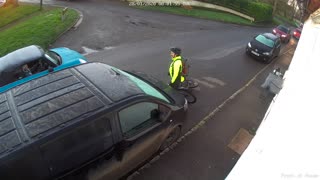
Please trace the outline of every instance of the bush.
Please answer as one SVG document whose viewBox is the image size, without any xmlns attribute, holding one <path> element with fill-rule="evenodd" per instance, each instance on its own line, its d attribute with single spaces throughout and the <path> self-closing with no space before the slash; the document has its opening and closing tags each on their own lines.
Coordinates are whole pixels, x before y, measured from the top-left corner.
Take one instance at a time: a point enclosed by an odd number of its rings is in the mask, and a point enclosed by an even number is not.
<svg viewBox="0 0 320 180">
<path fill-rule="evenodd" d="M 271 22 L 272 20 L 272 13 L 273 9 L 271 5 L 263 3 L 255 2 L 249 2 L 248 5 L 247 10 L 250 14 L 250 15 L 254 17 L 256 22 L 267 22 L 265 21 Z"/>
</svg>

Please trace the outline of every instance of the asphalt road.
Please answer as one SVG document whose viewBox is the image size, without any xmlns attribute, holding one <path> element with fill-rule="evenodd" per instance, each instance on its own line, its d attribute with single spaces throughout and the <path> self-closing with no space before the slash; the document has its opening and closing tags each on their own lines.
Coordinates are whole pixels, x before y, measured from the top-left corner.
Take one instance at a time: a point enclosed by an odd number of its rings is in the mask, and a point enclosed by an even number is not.
<svg viewBox="0 0 320 180">
<path fill-rule="evenodd" d="M 44 2 L 69 6 L 78 9 L 83 13 L 84 17 L 82 24 L 75 30 L 71 30 L 60 38 L 52 47 L 66 46 L 81 52 L 86 55 L 89 61 L 94 61 L 106 63 L 122 69 L 145 72 L 165 81 L 170 80 L 167 76 L 168 66 L 170 62 L 169 49 L 172 46 L 180 46 L 183 50 L 183 56 L 191 61 L 191 69 L 190 76 L 198 81 L 200 85 L 194 92 L 198 99 L 197 103 L 190 106 L 189 112 L 183 131 L 185 132 L 196 124 L 221 103 L 245 84 L 258 72 L 267 65 L 256 61 L 249 57 L 245 53 L 245 46 L 254 35 L 264 32 L 271 32 L 271 28 L 261 28 L 235 25 L 193 18 L 154 12 L 144 11 L 123 5 L 125 2 L 96 0 L 86 0 L 56 1 L 46 1 Z M 286 51 L 288 45 L 283 45 L 282 52 Z M 216 156 L 219 156 L 218 151 Z"/>
<path fill-rule="evenodd" d="M 265 64 L 255 61 L 245 55 L 244 49 L 250 38 L 261 32 L 270 31 L 270 28 L 258 28 L 221 23 L 193 18 L 173 15 L 156 12 L 143 11 L 126 6 L 121 2 L 115 1 L 89 0 L 78 0 L 76 1 L 55 1 L 56 4 L 61 4 L 76 8 L 82 12 L 84 16 L 83 22 L 76 30 L 72 30 L 61 37 L 52 47 L 65 46 L 77 50 L 85 54 L 89 61 L 97 61 L 113 65 L 122 69 L 145 72 L 165 81 L 169 80 L 167 76 L 168 66 L 170 62 L 169 49 L 172 46 L 180 46 L 183 50 L 183 56 L 189 59 L 191 64 L 190 76 L 198 80 L 201 86 L 194 92 L 198 99 L 198 102 L 190 107 L 190 111 L 184 131 L 189 129 L 205 116 L 219 104 L 242 86 L 259 71 L 265 66 Z"/>
</svg>

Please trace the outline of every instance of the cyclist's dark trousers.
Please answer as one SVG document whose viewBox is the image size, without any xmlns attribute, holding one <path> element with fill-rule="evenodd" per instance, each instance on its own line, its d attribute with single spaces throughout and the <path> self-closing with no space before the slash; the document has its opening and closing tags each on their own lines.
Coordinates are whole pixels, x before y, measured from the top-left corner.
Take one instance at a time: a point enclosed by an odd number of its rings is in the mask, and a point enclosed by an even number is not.
<svg viewBox="0 0 320 180">
<path fill-rule="evenodd" d="M 180 86 L 180 81 L 177 79 L 175 82 L 170 84 L 171 87 L 175 89 L 178 89 Z"/>
</svg>

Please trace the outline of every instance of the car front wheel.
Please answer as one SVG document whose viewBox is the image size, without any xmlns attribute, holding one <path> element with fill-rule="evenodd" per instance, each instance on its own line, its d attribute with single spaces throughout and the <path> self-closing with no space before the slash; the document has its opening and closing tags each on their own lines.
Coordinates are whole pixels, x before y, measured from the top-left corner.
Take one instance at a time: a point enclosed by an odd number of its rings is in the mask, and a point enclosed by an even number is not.
<svg viewBox="0 0 320 180">
<path fill-rule="evenodd" d="M 180 136 L 181 132 L 181 127 L 178 126 L 174 128 L 169 134 L 166 138 L 165 140 L 160 147 L 160 151 L 162 151 L 169 147 L 170 147 L 170 145 L 177 141 Z"/>
</svg>

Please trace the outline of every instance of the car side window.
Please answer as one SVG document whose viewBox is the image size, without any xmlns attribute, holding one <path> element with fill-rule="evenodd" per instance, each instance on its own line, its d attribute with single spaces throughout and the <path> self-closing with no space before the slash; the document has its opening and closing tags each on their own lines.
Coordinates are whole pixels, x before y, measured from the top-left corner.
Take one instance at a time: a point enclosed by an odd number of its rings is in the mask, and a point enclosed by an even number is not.
<svg viewBox="0 0 320 180">
<path fill-rule="evenodd" d="M 159 105 L 155 103 L 147 102 L 142 102 L 133 105 L 121 110 L 118 114 L 122 131 L 123 135 L 126 137 L 134 136 L 135 135 L 159 122 L 159 121 L 151 116 L 152 112 L 159 110 Z"/>
</svg>

